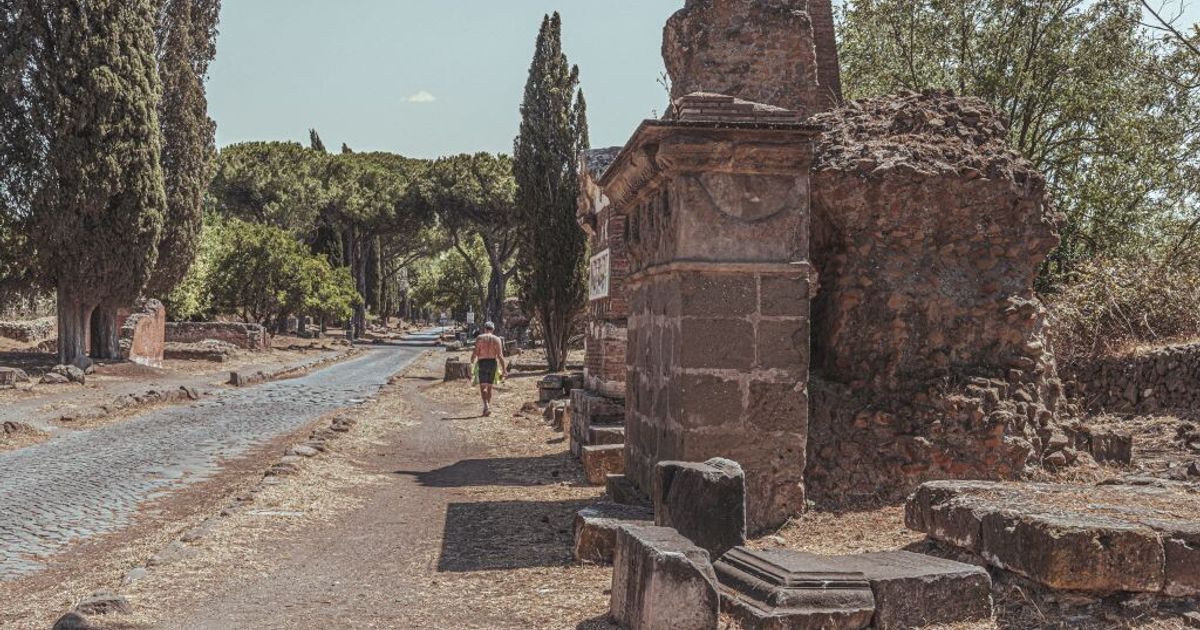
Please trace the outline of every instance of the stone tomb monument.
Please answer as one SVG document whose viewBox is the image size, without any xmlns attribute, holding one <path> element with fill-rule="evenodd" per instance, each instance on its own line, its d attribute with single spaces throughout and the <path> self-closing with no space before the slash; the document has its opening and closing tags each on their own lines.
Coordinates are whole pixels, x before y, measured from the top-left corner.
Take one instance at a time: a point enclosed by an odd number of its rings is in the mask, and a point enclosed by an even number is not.
<svg viewBox="0 0 1200 630">
<path fill-rule="evenodd" d="M 1044 177 L 1005 144 L 1006 129 L 999 116 L 978 100 L 930 92 L 841 104 L 828 0 L 690 0 L 665 28 L 664 53 L 676 97 L 665 119 L 644 122 L 595 184 L 615 215 L 623 217 L 629 253 L 625 465 L 629 481 L 648 494 L 656 462 L 726 457 L 742 464 L 747 478 L 747 526 L 752 534 L 780 525 L 812 498 L 829 504 L 862 498 L 900 499 L 923 481 L 944 478 L 1015 478 L 1031 467 L 1078 457 L 1054 422 L 1062 388 L 1043 338 L 1044 315 L 1031 287 L 1040 264 L 1056 244 L 1058 218 L 1047 202 Z"/>
</svg>

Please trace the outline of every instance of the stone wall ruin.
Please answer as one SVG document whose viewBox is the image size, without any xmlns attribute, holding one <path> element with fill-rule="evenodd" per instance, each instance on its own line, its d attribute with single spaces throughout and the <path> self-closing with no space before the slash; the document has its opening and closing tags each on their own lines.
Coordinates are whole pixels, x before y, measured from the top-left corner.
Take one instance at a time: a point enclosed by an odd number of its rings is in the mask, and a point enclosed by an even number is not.
<svg viewBox="0 0 1200 630">
<path fill-rule="evenodd" d="M 625 465 L 629 481 L 647 492 L 657 462 L 728 457 L 746 469 L 748 527 L 754 533 L 779 525 L 813 499 L 828 504 L 900 499 L 924 480 L 948 478 L 1015 478 L 1039 463 L 1051 444 L 1067 443 L 1053 422 L 1063 391 L 1043 336 L 1044 314 L 1032 288 L 1040 264 L 1056 244 L 1059 218 L 1048 205 L 1043 176 L 1005 145 L 1006 131 L 998 116 L 979 100 L 929 92 L 842 104 L 828 3 L 817 0 L 690 0 L 665 28 L 663 53 L 673 80 L 673 103 L 664 121 L 645 121 L 597 183 L 615 213 L 624 216 L 630 257 Z"/>
</svg>

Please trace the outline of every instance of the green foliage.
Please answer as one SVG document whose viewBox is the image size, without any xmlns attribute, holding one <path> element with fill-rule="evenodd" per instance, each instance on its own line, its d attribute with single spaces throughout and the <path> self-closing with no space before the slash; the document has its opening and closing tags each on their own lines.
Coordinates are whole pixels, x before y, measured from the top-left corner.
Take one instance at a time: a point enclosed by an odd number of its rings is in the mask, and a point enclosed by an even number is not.
<svg viewBox="0 0 1200 630">
<path fill-rule="evenodd" d="M 283 142 L 252 142 L 228 146 L 218 153 L 210 191 L 220 212 L 229 217 L 274 226 L 288 231 L 299 238 L 312 233 L 320 212 L 329 199 L 323 181 L 325 162 L 321 156 L 297 143 Z"/>
<path fill-rule="evenodd" d="M 212 297 L 209 288 L 210 271 L 213 267 L 216 260 L 221 256 L 226 243 L 226 223 L 215 213 L 210 212 L 205 215 L 195 261 L 184 278 L 163 300 L 170 318 L 179 321 L 198 321 L 211 318 L 214 314 Z"/>
<path fill-rule="evenodd" d="M 196 36 L 216 38 L 215 24 L 196 24 L 195 17 L 215 20 L 219 14 L 219 0 L 173 0 L 164 3 L 159 25 L 162 33 L 158 38 L 162 47 L 159 72 L 163 85 L 163 95 L 158 106 L 163 143 L 162 156 L 167 206 L 163 230 L 158 246 L 159 255 L 154 272 L 146 289 L 149 294 L 167 294 L 183 280 L 197 253 L 203 216 L 203 198 L 210 178 L 215 149 L 215 122 L 208 117 L 203 75 L 215 52 L 215 46 L 207 41 L 196 42 Z"/>
<path fill-rule="evenodd" d="M 1076 266 L 1097 258 L 1132 258 L 1165 243 L 1164 231 L 1177 222 L 1200 218 L 1200 161 L 1200 59 L 1179 42 L 1162 39 L 1140 24 L 1142 5 L 1132 0 L 848 0 L 843 13 L 840 48 L 845 78 L 852 97 L 880 95 L 906 89 L 947 88 L 988 100 L 1010 119 L 1010 142 L 1046 173 L 1059 209 L 1068 217 L 1062 244 L 1047 266 L 1046 287 L 1064 277 Z"/>
<path fill-rule="evenodd" d="M 446 311 L 460 317 L 469 311 L 481 313 L 484 297 L 480 290 L 489 273 L 482 241 L 477 237 L 471 237 L 461 244 L 465 255 L 449 251 L 445 251 L 420 261 L 413 266 L 411 287 L 409 297 L 415 307 L 436 312 Z M 483 261 L 482 265 L 471 266 L 465 263 L 469 257 Z"/>
<path fill-rule="evenodd" d="M 212 301 L 212 309 L 218 313 L 237 314 L 247 321 L 276 325 L 288 315 L 308 315 L 318 319 L 323 318 L 348 317 L 351 310 L 360 300 L 347 269 L 333 269 L 323 257 L 311 254 L 307 248 L 284 230 L 272 226 L 231 219 L 218 233 L 211 265 L 207 270 L 204 281 Z"/>
<path fill-rule="evenodd" d="M 537 312 L 546 341 L 546 355 L 551 371 L 560 370 L 565 361 L 568 341 L 576 318 L 582 310 L 585 297 L 584 272 L 586 241 L 575 220 L 578 191 L 577 170 L 580 151 L 587 146 L 585 104 L 577 96 L 578 68 L 570 66 L 561 46 L 561 17 L 556 13 L 543 19 L 521 109 L 522 121 L 514 152 L 514 172 L 517 184 L 516 206 L 521 214 L 523 239 L 519 252 L 518 276 L 524 303 Z"/>
</svg>

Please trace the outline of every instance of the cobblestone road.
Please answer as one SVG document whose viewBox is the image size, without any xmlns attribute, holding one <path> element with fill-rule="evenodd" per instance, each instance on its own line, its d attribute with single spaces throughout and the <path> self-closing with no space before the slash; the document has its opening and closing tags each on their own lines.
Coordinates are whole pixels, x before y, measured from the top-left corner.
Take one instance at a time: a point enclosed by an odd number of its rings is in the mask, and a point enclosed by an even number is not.
<svg viewBox="0 0 1200 630">
<path fill-rule="evenodd" d="M 373 395 L 386 380 L 427 348 L 415 343 L 410 345 L 374 347 L 361 358 L 334 365 L 301 378 L 223 392 L 202 402 L 153 411 L 116 425 L 63 435 L 46 443 L 0 454 L 0 581 L 39 569 L 39 559 L 52 555 L 70 543 L 89 536 L 120 530 L 135 515 L 139 505 L 179 486 L 204 479 L 215 472 L 223 459 L 236 458 L 255 446 L 301 426 L 330 411 L 359 403 Z M 413 343 L 431 339 L 414 338 Z"/>
</svg>

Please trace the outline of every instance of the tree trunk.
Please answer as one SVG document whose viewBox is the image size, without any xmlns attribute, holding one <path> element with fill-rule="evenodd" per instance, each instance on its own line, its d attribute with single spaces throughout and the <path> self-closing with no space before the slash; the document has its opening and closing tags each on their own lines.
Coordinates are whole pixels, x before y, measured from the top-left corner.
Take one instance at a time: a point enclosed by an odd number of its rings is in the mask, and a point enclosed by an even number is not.
<svg viewBox="0 0 1200 630">
<path fill-rule="evenodd" d="M 91 357 L 95 359 L 110 360 L 117 360 L 121 358 L 119 340 L 119 331 L 117 325 L 117 306 L 102 304 L 95 307 L 90 318 L 90 338 Z"/>
<path fill-rule="evenodd" d="M 503 305 L 506 295 L 507 278 L 503 271 L 498 264 L 492 263 L 488 284 L 486 301 L 484 307 L 484 314 L 485 320 L 491 320 L 496 326 L 496 335 L 503 337 L 509 332 L 505 330 L 503 319 Z"/>
<path fill-rule="evenodd" d="M 60 364 L 73 364 L 81 357 L 86 357 L 89 344 L 89 333 L 91 316 L 94 306 L 89 304 L 84 304 L 69 294 L 66 290 L 59 288 L 58 293 L 57 313 L 58 325 L 58 357 Z"/>
</svg>

